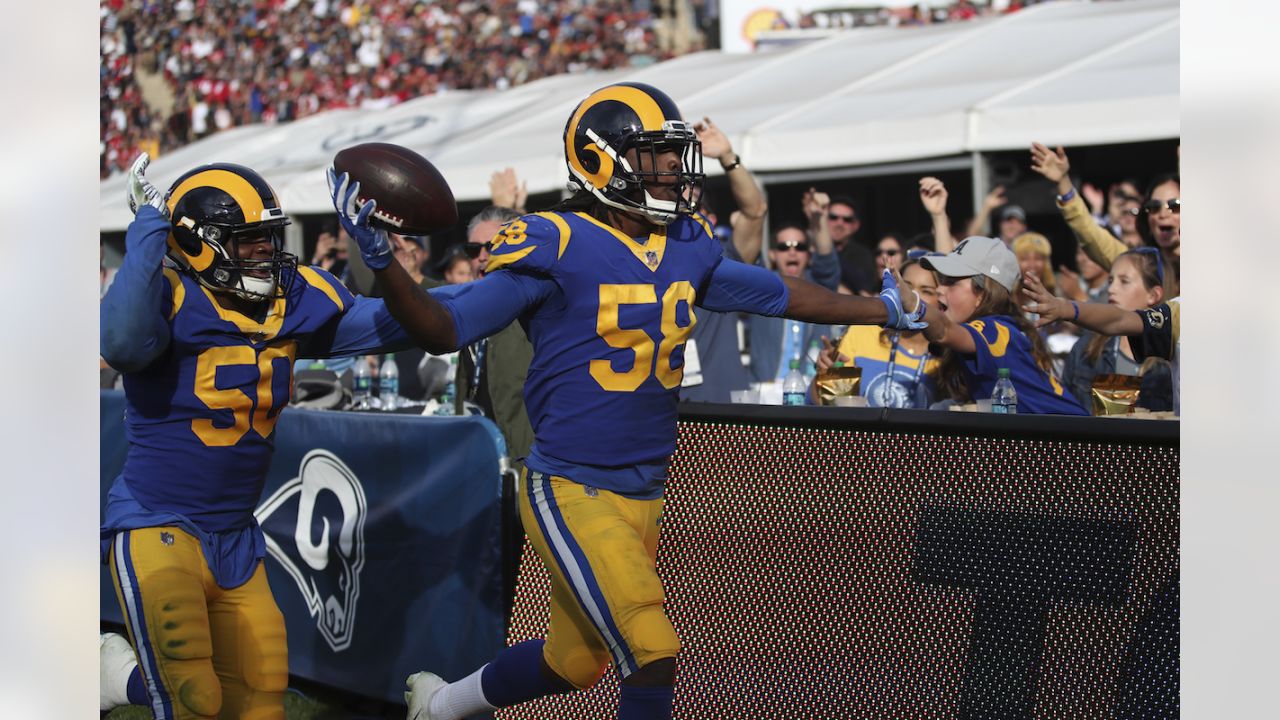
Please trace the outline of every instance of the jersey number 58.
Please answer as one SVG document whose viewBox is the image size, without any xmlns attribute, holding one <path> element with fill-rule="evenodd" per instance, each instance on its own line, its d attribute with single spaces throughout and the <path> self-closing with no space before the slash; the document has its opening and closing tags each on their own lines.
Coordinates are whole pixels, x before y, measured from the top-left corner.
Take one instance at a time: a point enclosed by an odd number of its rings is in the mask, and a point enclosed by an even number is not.
<svg viewBox="0 0 1280 720">
<path fill-rule="evenodd" d="M 689 281 L 678 281 L 668 287 L 661 300 L 661 341 L 656 343 L 644 329 L 627 329 L 619 327 L 619 309 L 621 305 L 656 305 L 658 301 L 654 284 L 606 284 L 599 287 L 599 308 L 597 318 L 597 333 L 610 347 L 633 350 L 636 360 L 627 372 L 616 372 L 609 360 L 597 359 L 590 362 L 590 374 L 602 388 L 608 391 L 625 392 L 636 391 L 652 372 L 664 388 L 672 389 L 680 386 L 683 376 L 683 365 L 677 369 L 671 366 L 671 353 L 685 343 L 697 321 L 693 311 L 695 292 Z M 677 307 L 682 301 L 687 305 L 689 324 L 683 327 L 676 322 Z"/>
</svg>

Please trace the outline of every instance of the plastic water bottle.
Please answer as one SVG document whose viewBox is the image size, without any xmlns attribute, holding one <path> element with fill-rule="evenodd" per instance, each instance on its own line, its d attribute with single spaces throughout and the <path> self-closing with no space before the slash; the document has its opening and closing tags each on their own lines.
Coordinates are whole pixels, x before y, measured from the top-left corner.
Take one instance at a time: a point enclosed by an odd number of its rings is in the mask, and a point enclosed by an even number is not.
<svg viewBox="0 0 1280 720">
<path fill-rule="evenodd" d="M 353 408 L 359 410 L 367 409 L 371 405 L 372 385 L 372 372 L 366 357 L 357 357 L 353 367 Z"/>
<path fill-rule="evenodd" d="M 388 353 L 384 358 L 379 375 L 379 397 L 382 411 L 393 411 L 399 406 L 399 376 L 393 353 Z"/>
<path fill-rule="evenodd" d="M 799 360 L 790 360 L 790 372 L 785 376 L 783 387 L 783 404 L 788 406 L 795 405 L 805 405 L 805 396 L 807 388 L 803 375 L 799 372 Z"/>
<path fill-rule="evenodd" d="M 992 412 L 998 414 L 1017 414 L 1017 394 L 1010 378 L 1010 369 L 1001 367 L 998 371 L 998 379 L 994 387 L 991 398 L 992 404 Z"/>
<path fill-rule="evenodd" d="M 436 415 L 446 415 L 451 416 L 455 414 L 456 381 L 458 366 L 458 353 L 452 353 L 449 357 L 450 366 L 448 371 L 446 384 L 441 397 L 440 403 L 435 412 Z"/>
</svg>

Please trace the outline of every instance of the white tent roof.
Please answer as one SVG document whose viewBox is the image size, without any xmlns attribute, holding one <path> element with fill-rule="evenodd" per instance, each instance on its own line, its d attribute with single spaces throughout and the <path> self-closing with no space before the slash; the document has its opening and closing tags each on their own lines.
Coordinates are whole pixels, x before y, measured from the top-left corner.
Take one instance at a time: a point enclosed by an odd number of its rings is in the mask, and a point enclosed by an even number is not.
<svg viewBox="0 0 1280 720">
<path fill-rule="evenodd" d="M 323 172 L 338 149 L 362 142 L 387 141 L 411 147 L 430 159 L 447 177 L 458 200 L 487 200 L 489 176 L 496 170 L 512 166 L 535 193 L 560 189 L 566 179 L 561 146 L 564 123 L 577 102 L 599 86 L 625 80 L 650 83 L 671 95 L 689 120 L 709 116 L 727 133 L 745 164 L 756 172 L 814 170 L 1028 147 L 1032 140 L 1065 145 L 1107 144 L 1179 137 L 1179 8 L 1177 0 L 1126 0 L 1122 2 L 1054 2 L 996 18 L 915 28 L 858 29 L 805 44 L 748 55 L 701 52 L 639 69 L 551 77 L 509 90 L 457 91 L 416 99 L 387 109 L 329 111 L 288 124 L 247 126 L 223 132 L 158 158 L 147 173 L 159 187 L 167 187 L 181 172 L 206 162 L 236 162 L 258 169 L 276 188 L 287 211 L 295 215 L 331 212 Z M 123 230 L 129 220 L 123 176 L 102 182 L 100 218 L 103 231 Z"/>
</svg>

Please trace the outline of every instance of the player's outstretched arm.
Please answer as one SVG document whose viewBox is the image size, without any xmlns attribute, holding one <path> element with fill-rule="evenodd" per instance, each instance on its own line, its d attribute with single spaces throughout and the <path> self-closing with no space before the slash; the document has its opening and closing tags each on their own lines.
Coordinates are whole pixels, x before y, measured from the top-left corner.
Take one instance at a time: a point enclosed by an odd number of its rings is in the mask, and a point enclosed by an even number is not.
<svg viewBox="0 0 1280 720">
<path fill-rule="evenodd" d="M 100 305 L 100 355 L 112 367 L 121 372 L 136 372 L 150 365 L 168 346 L 171 334 L 163 309 L 165 286 L 162 267 L 170 225 L 167 209 L 159 193 L 143 175 L 149 159 L 144 152 L 135 162 L 129 174 L 129 205 L 136 214 L 126 233 L 126 253 L 123 263 Z"/>
<path fill-rule="evenodd" d="M 925 304 L 912 294 L 912 313 L 905 309 L 895 280 L 887 272 L 884 279 L 884 288 L 877 298 L 843 295 L 802 279 L 784 278 L 762 268 L 727 260 L 720 263 L 712 274 L 699 305 L 717 312 L 747 312 L 772 316 L 781 316 L 813 323 L 881 325 L 902 329 L 921 329 Z"/>
<path fill-rule="evenodd" d="M 455 350 L 458 346 L 454 320 L 446 307 L 432 297 L 412 279 L 394 258 L 388 234 L 371 226 L 370 217 L 376 206 L 376 201 L 372 199 L 357 209 L 358 182 L 352 182 L 346 173 L 337 176 L 330 167 L 326 173 L 331 195 L 339 221 L 348 234 L 356 241 L 365 264 L 374 272 L 376 281 L 380 284 L 387 309 L 414 342 L 432 354 L 441 354 Z"/>
</svg>

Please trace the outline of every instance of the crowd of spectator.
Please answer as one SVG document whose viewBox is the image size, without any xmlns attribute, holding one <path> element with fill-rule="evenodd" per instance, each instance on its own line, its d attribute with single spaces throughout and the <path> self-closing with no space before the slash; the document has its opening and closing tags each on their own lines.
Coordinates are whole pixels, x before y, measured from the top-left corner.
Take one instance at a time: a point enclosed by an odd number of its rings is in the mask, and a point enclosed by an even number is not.
<svg viewBox="0 0 1280 720">
<path fill-rule="evenodd" d="M 389 106 L 411 98 L 455 89 L 504 88 L 550 75 L 646 64 L 667 58 L 656 42 L 652 13 L 629 0 L 451 0 L 431 4 L 400 0 L 175 0 L 104 0 L 100 9 L 101 176 L 125 171 L 139 151 L 158 153 L 233 126 L 261 122 L 286 122 L 332 108 Z"/>
<path fill-rule="evenodd" d="M 226 128 L 253 123 L 287 122 L 329 109 L 351 107 L 375 108 L 453 89 L 506 88 L 551 75 L 643 65 L 671 58 L 674 46 L 660 42 L 656 14 L 668 5 L 647 0 L 446 0 L 437 4 L 398 0 L 103 0 L 100 6 L 100 177 L 126 171 L 129 162 L 143 150 L 153 156 Z M 797 28 L 857 27 L 875 25 L 909 26 L 956 21 L 1015 11 L 1038 0 L 978 3 L 962 0 L 950 5 L 907 5 L 897 8 L 828 10 L 800 15 Z M 718 3 L 700 0 L 690 3 L 699 27 L 714 29 L 707 19 L 717 13 Z M 696 34 L 687 50 L 717 46 L 717 38 Z"/>
</svg>

